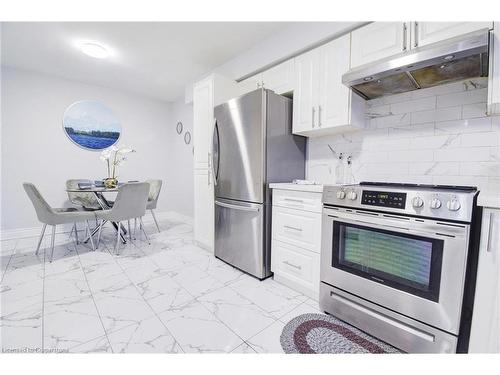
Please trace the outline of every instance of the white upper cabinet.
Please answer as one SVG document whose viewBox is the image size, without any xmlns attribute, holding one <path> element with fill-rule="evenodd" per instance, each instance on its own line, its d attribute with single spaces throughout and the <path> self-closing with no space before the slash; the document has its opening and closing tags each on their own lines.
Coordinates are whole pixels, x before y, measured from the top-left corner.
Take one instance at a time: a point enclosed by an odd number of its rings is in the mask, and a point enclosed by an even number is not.
<svg viewBox="0 0 500 375">
<path fill-rule="evenodd" d="M 262 86 L 275 92 L 278 94 L 282 94 L 293 91 L 294 87 L 294 65 L 295 59 L 290 59 L 263 72 L 262 75 Z"/>
<path fill-rule="evenodd" d="M 250 77 L 238 83 L 238 90 L 241 95 L 262 87 L 269 89 L 279 94 L 284 94 L 294 90 L 294 59 L 290 59 L 263 72 Z"/>
<path fill-rule="evenodd" d="M 351 33 L 352 37 L 351 54 L 351 68 L 352 68 L 403 52 L 409 49 L 408 26 L 409 24 L 405 22 L 375 22 L 361 28 L 355 30 Z"/>
<path fill-rule="evenodd" d="M 478 30 L 486 28 L 490 29 L 494 26 L 492 22 L 423 22 L 419 21 L 417 22 L 412 22 L 411 27 L 411 48 L 421 47 L 426 45 L 472 32 Z"/>
<path fill-rule="evenodd" d="M 342 84 L 342 75 L 349 70 L 350 62 L 350 35 L 345 35 L 309 52 L 299 56 L 295 60 L 295 72 L 296 80 L 294 94 L 294 110 L 293 133 L 306 136 L 318 136 L 339 131 L 345 131 L 364 126 L 364 100 L 352 93 L 350 89 Z"/>
<path fill-rule="evenodd" d="M 500 23 L 495 22 L 496 29 L 490 32 L 490 46 L 489 65 L 488 88 L 488 104 L 487 111 L 488 115 L 500 115 L 500 29 Z"/>
<path fill-rule="evenodd" d="M 348 124 L 350 120 L 350 110 L 351 90 L 346 86 L 341 83 L 343 74 L 349 70 L 350 62 L 349 49 L 350 51 L 350 38 L 348 34 L 323 46 L 320 51 L 322 68 L 320 86 L 320 95 L 318 107 L 318 126 L 323 129 Z"/>
<path fill-rule="evenodd" d="M 319 94 L 320 58 L 320 53 L 319 49 L 315 49 L 295 58 L 295 87 L 293 99 L 293 133 L 299 133 L 314 129 L 317 125 L 317 105 Z"/>
</svg>

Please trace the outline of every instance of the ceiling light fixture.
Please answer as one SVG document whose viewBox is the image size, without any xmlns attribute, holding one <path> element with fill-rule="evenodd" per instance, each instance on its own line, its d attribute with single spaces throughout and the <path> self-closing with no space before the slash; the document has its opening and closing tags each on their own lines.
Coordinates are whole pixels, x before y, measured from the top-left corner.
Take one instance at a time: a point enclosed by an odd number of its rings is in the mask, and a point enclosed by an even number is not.
<svg viewBox="0 0 500 375">
<path fill-rule="evenodd" d="M 78 46 L 82 53 L 95 58 L 102 59 L 109 57 L 110 53 L 108 49 L 101 44 L 97 42 L 91 41 L 86 41 L 78 43 Z"/>
</svg>

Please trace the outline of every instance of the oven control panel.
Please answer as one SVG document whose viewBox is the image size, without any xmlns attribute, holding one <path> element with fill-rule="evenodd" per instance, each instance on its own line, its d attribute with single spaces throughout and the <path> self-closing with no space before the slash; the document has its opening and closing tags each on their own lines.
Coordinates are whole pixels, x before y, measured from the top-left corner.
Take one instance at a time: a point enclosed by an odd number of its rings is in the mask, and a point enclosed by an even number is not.
<svg viewBox="0 0 500 375">
<path fill-rule="evenodd" d="M 388 192 L 382 191 L 362 190 L 361 204 L 374 206 L 394 208 L 405 209 L 406 200 L 407 194 L 400 192 Z"/>
</svg>

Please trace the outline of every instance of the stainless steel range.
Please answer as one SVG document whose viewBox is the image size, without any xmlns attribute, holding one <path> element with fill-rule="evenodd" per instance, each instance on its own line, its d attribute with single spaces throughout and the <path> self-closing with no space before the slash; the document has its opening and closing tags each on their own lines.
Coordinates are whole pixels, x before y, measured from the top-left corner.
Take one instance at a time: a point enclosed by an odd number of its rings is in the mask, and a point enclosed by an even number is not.
<svg viewBox="0 0 500 375">
<path fill-rule="evenodd" d="M 475 272 L 469 276 L 468 262 L 473 269 L 473 261 L 468 255 L 474 253 L 470 248 L 471 229 L 475 217 L 477 189 L 472 187 L 371 183 L 364 182 L 358 185 L 344 186 L 325 186 L 323 196 L 323 231 L 321 261 L 320 305 L 323 310 L 407 352 L 456 352 L 464 334 L 468 340 L 467 324 L 463 320 L 472 313 L 464 311 L 472 305 Z M 470 278 L 473 286 L 466 284 L 466 278 Z"/>
</svg>

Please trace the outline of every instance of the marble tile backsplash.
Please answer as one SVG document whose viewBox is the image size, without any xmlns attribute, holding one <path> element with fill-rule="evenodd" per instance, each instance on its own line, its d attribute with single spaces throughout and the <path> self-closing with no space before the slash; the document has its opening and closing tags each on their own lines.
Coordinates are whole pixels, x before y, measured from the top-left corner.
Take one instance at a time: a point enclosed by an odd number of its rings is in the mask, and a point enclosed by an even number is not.
<svg viewBox="0 0 500 375">
<path fill-rule="evenodd" d="M 478 78 L 460 82 L 376 99 L 367 101 L 365 129 L 353 132 L 316 138 L 309 138 L 308 147 L 307 178 L 324 184 L 339 183 L 355 183 L 365 180 L 374 181 L 467 185 L 477 186 L 483 190 L 500 190 L 500 117 L 486 117 L 487 87 L 487 78 Z M 352 162 L 351 166 L 347 168 L 347 158 L 350 154 Z M 344 154 L 341 162 L 338 157 L 340 153 Z"/>
</svg>

